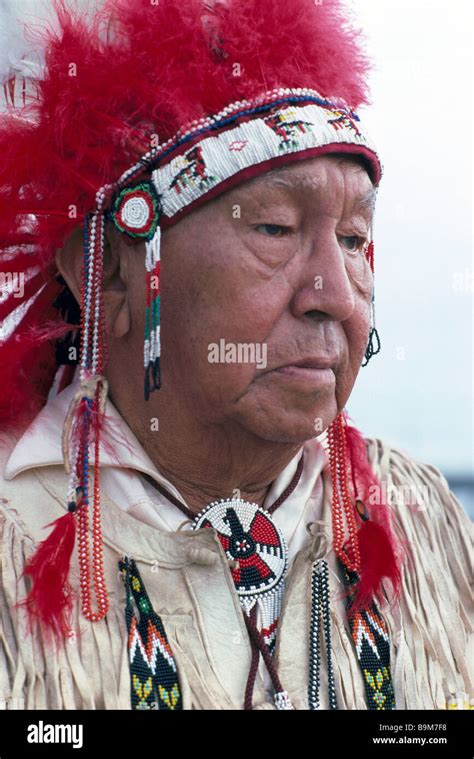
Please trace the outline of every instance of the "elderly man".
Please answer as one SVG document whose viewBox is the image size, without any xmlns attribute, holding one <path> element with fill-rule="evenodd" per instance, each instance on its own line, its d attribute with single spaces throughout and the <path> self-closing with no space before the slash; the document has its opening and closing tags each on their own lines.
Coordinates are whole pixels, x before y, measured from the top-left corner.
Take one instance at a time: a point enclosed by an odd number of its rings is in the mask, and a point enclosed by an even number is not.
<svg viewBox="0 0 474 759">
<path fill-rule="evenodd" d="M 22 124 L 5 119 L 7 209 L 5 270 L 29 272 L 24 296 L 34 299 L 25 313 L 10 314 L 3 341 L 5 399 L 1 494 L 3 627 L 0 666 L 1 697 L 23 698 L 28 709 L 396 709 L 464 707 L 472 695 L 466 655 L 469 630 L 468 520 L 440 474 L 377 440 L 367 441 L 348 423 L 345 408 L 362 363 L 376 350 L 373 317 L 373 212 L 382 165 L 353 108 L 365 101 L 366 62 L 337 2 L 316 6 L 308 0 L 233 3 L 167 2 L 110 2 L 87 26 L 65 13 L 59 18 L 60 33 L 48 42 L 45 71 L 36 86 L 36 117 Z M 20 159 L 32 138 L 35 155 L 27 167 Z M 426 495 L 415 503 L 397 496 L 413 490 Z M 81 321 L 70 336 L 78 303 Z"/>
</svg>

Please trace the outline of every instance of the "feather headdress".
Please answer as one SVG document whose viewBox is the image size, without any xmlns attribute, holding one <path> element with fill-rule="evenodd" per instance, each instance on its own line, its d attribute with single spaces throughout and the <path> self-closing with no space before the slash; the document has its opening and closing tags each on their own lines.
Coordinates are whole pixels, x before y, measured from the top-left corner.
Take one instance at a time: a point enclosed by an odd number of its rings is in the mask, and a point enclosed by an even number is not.
<svg viewBox="0 0 474 759">
<path fill-rule="evenodd" d="M 59 364 L 54 342 L 68 327 L 60 307 L 64 285 L 54 264 L 55 252 L 78 225 L 85 230 L 84 292 L 81 313 L 81 391 L 68 418 L 64 448 L 69 475 L 68 510 L 28 570 L 35 581 L 28 608 L 53 628 L 67 629 L 64 613 L 69 597 L 64 585 L 76 521 L 87 532 L 89 446 L 98 441 L 107 386 L 103 374 L 100 326 L 103 317 L 100 285 L 104 222 L 110 218 L 124 235 L 145 242 L 148 291 L 145 345 L 145 395 L 160 386 L 160 230 L 179 221 L 187 213 L 229 187 L 275 165 L 330 152 L 358 153 L 376 186 L 383 170 L 376 150 L 362 128 L 355 109 L 368 102 L 367 73 L 370 65 L 362 49 L 360 33 L 350 26 L 346 8 L 337 0 L 202 0 L 106 0 L 102 4 L 55 0 L 53 18 L 28 24 L 25 34 L 32 46 L 23 50 L 17 30 L 12 36 L 15 60 L 1 59 L 6 109 L 0 120 L 1 179 L 0 184 L 0 233 L 3 280 L 8 284 L 0 301 L 0 319 L 5 319 L 0 338 L 0 423 L 4 426 L 22 423 L 45 402 Z M 368 593 L 379 588 L 383 573 L 396 580 L 392 565 L 382 562 L 364 586 Z M 92 613 L 85 589 L 89 619 L 100 619 L 107 610 L 106 596 Z M 56 586 L 44 568 L 53 555 L 57 559 Z M 4 19 L 14 19 L 13 6 L 2 3 Z M 15 278 L 21 278 L 23 287 L 14 292 Z"/>
</svg>

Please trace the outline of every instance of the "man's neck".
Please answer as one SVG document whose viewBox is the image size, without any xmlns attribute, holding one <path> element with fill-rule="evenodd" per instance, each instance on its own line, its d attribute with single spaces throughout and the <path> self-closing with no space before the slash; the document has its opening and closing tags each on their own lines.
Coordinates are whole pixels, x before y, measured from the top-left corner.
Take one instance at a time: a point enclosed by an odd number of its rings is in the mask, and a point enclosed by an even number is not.
<svg viewBox="0 0 474 759">
<path fill-rule="evenodd" d="M 191 426 L 181 425 L 175 415 L 172 420 L 166 413 L 160 413 L 159 431 L 151 431 L 150 427 L 132 415 L 128 415 L 115 398 L 114 404 L 123 417 L 160 473 L 175 486 L 190 509 L 197 513 L 210 502 L 224 498 L 239 498 L 262 505 L 272 483 L 302 447 L 301 443 L 279 443 L 263 440 L 240 429 L 225 430 L 217 425 L 199 425 L 194 418 Z"/>
</svg>

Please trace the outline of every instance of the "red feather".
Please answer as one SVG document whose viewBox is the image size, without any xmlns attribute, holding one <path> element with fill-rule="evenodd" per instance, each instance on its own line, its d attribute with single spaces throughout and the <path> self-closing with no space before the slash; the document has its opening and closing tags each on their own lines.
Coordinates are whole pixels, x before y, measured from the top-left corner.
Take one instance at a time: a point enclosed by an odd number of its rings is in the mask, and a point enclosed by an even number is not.
<svg viewBox="0 0 474 759">
<path fill-rule="evenodd" d="M 54 349 L 52 343 L 38 341 L 34 342 L 29 339 L 30 330 L 36 325 L 44 325 L 54 317 L 54 310 L 51 305 L 61 287 L 55 280 L 51 280 L 28 308 L 20 323 L 10 337 L 0 344 L 0 375 L 3 391 L 0 395 L 0 420 L 4 430 L 15 426 L 26 427 L 38 412 L 45 400 L 54 377 L 55 370 Z"/>
<path fill-rule="evenodd" d="M 383 580 L 389 580 L 396 596 L 399 592 L 400 580 L 400 572 L 399 565 L 391 537 L 385 528 L 369 519 L 363 523 L 357 534 L 361 560 L 361 566 L 360 579 L 357 586 L 357 592 L 354 609 L 367 606 L 375 596 L 381 596 L 381 584 Z"/>
<path fill-rule="evenodd" d="M 18 307 L 19 303 L 27 300 L 35 294 L 41 287 L 49 282 L 50 278 L 45 275 L 45 273 L 40 271 L 40 272 L 32 277 L 27 281 L 23 283 L 22 288 L 23 292 L 20 301 L 16 292 L 12 292 L 10 296 L 2 303 L 0 303 L 0 320 L 4 319 L 9 314 Z M 16 271 L 12 273 L 18 276 L 21 272 Z M 5 272 L 5 270 L 2 263 L 2 271 Z M 16 282 L 20 283 L 21 280 L 17 279 Z M 15 280 L 11 283 L 15 286 Z"/>
<path fill-rule="evenodd" d="M 355 488 L 354 496 L 362 501 L 366 508 L 369 518 L 362 523 L 357 533 L 361 560 L 361 567 L 354 606 L 354 610 L 366 605 L 375 597 L 382 599 L 382 581 L 389 581 L 395 597 L 399 594 L 401 585 L 401 575 L 400 568 L 403 548 L 393 532 L 391 511 L 385 500 L 385 492 L 371 467 L 367 457 L 366 443 L 361 433 L 354 427 L 348 424 L 346 419 L 346 438 Z M 377 493 L 376 504 L 372 497 L 373 493 Z"/>
<path fill-rule="evenodd" d="M 36 618 L 46 633 L 50 631 L 58 638 L 71 634 L 69 618 L 72 607 L 72 592 L 68 582 L 70 563 L 75 540 L 75 519 L 72 512 L 68 512 L 50 524 L 54 529 L 50 534 L 40 545 L 25 567 L 23 574 L 30 577 L 32 581 L 32 587 L 26 599 L 18 605 L 26 607 L 31 625 Z"/>
</svg>

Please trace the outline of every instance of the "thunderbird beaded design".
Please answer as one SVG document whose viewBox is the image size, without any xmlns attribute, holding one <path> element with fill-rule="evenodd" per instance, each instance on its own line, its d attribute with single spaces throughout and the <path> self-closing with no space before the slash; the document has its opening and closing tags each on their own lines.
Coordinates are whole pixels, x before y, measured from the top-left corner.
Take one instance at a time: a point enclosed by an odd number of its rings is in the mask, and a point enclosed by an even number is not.
<svg viewBox="0 0 474 759">
<path fill-rule="evenodd" d="M 193 529 L 214 528 L 221 543 L 229 559 L 238 565 L 231 570 L 236 589 L 243 604 L 250 609 L 258 599 L 272 592 L 277 591 L 283 580 L 287 564 L 287 549 L 285 540 L 281 531 L 267 512 L 256 504 L 239 499 L 222 500 L 209 504 L 194 520 Z"/>
<path fill-rule="evenodd" d="M 328 123 L 332 125 L 334 129 L 339 130 L 344 128 L 349 129 L 353 131 L 355 135 L 360 136 L 361 134 L 356 124 L 356 118 L 345 110 L 343 109 L 331 109 L 333 114 L 334 114 L 334 118 L 329 119 Z"/>
<path fill-rule="evenodd" d="M 184 192 L 188 186 L 197 187 L 202 191 L 213 185 L 218 179 L 213 176 L 207 175 L 205 162 L 202 153 L 202 147 L 197 145 L 185 153 L 180 162 L 177 162 L 178 172 L 173 179 L 169 188 L 175 190 L 179 196 Z"/>
<path fill-rule="evenodd" d="M 135 710 L 182 710 L 182 701 L 176 663 L 160 618 L 154 611 L 134 560 L 125 556 L 119 563 L 119 568 L 122 574 L 126 592 L 126 601 L 125 614 L 128 633 L 128 649 L 131 680 L 131 708 Z M 139 612 L 139 621 L 133 607 L 134 603 Z"/>
<path fill-rule="evenodd" d="M 262 635 L 271 652 L 273 652 L 284 584 L 284 578 L 287 566 L 287 546 L 283 535 L 266 510 L 260 508 L 257 504 L 238 499 L 227 499 L 209 504 L 194 520 L 193 529 L 213 528 L 231 564 L 231 572 L 243 610 L 248 615 L 256 603 L 260 610 L 262 621 Z"/>
<path fill-rule="evenodd" d="M 299 135 L 304 134 L 312 130 L 313 126 L 312 122 L 305 122 L 297 118 L 297 112 L 294 108 L 289 108 L 284 111 L 280 111 L 273 115 L 264 119 L 264 123 L 272 129 L 280 141 L 279 150 L 283 152 L 290 148 L 297 149 Z"/>
</svg>

